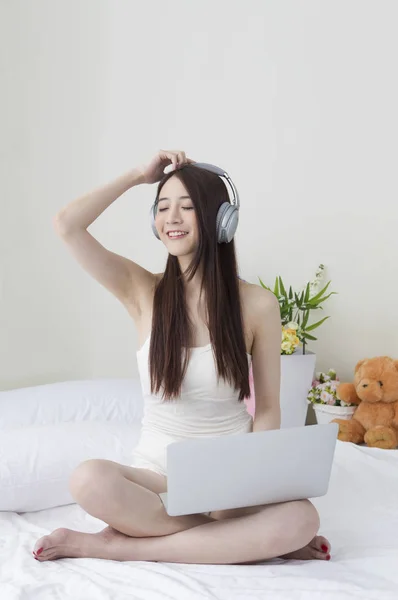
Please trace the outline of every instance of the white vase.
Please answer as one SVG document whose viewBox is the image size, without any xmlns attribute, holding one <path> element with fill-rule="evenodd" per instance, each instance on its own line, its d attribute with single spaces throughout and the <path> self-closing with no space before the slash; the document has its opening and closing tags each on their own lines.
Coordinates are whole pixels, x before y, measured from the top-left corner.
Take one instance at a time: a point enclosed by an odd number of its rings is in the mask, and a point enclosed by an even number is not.
<svg viewBox="0 0 398 600">
<path fill-rule="evenodd" d="M 312 385 L 315 370 L 316 356 L 313 352 L 307 351 L 304 355 L 301 348 L 291 355 L 281 355 L 281 376 L 280 395 L 281 417 L 281 428 L 298 427 L 305 425 L 308 407 L 307 400 L 308 392 Z M 246 402 L 248 412 L 254 417 L 255 400 L 254 389 L 252 378 L 252 371 L 250 371 L 251 375 L 251 397 Z"/>
<path fill-rule="evenodd" d="M 305 426 L 308 407 L 307 400 L 308 392 L 311 387 L 314 376 L 316 359 L 315 353 L 308 351 L 303 355 L 301 347 L 295 351 L 292 355 L 281 355 L 281 381 L 280 394 L 281 416 L 281 428 Z"/>
<path fill-rule="evenodd" d="M 357 407 L 346 407 L 313 403 L 313 406 L 318 424 L 326 424 L 337 418 L 346 420 L 350 419 L 353 415 Z"/>
</svg>

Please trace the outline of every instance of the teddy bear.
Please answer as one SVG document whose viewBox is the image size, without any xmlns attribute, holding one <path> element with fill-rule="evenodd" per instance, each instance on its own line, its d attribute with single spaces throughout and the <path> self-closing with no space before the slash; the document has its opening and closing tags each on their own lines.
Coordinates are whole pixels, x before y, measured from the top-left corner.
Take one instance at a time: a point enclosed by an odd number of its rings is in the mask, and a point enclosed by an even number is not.
<svg viewBox="0 0 398 600">
<path fill-rule="evenodd" d="M 373 358 L 360 360 L 355 366 L 354 383 L 340 383 L 336 392 L 339 399 L 346 403 L 359 405 L 350 420 L 335 419 L 331 422 L 339 424 L 338 440 L 360 444 L 365 442 L 367 446 L 386 449 L 393 449 L 398 447 L 398 361 L 388 356 L 380 356 Z"/>
</svg>

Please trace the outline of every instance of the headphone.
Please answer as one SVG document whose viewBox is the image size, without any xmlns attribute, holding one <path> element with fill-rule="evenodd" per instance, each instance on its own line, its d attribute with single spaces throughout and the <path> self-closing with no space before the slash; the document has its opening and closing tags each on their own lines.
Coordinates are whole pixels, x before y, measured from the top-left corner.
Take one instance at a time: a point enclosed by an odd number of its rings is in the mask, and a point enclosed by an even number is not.
<svg viewBox="0 0 398 600">
<path fill-rule="evenodd" d="M 216 229 L 217 243 L 228 243 L 233 239 L 238 225 L 240 204 L 238 192 L 233 182 L 227 172 L 220 168 L 214 165 L 206 163 L 188 163 L 192 166 L 206 170 L 217 174 L 220 178 L 224 178 L 231 187 L 233 195 L 232 202 L 224 202 L 219 208 L 216 219 Z M 155 220 L 156 210 L 154 201 L 151 210 L 151 226 L 154 234 L 159 240 L 160 238 L 155 225 Z"/>
</svg>

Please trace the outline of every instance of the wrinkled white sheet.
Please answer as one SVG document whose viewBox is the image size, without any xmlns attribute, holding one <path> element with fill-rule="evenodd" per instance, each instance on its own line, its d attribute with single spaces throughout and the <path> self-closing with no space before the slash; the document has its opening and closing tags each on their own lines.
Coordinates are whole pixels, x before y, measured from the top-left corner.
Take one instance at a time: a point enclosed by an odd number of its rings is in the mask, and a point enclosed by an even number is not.
<svg viewBox="0 0 398 600">
<path fill-rule="evenodd" d="M 244 566 L 228 565 L 199 565 L 140 562 L 119 562 L 94 559 L 64 559 L 42 563 L 33 559 L 32 550 L 36 539 L 62 526 L 89 532 L 98 531 L 102 526 L 87 518 L 86 513 L 76 504 L 30 513 L 0 513 L 0 600 L 101 600 L 146 599 L 201 600 L 205 599 L 236 600 L 254 600 L 268 598 L 275 600 L 354 600 L 398 600 L 398 451 L 384 451 L 338 442 L 328 494 L 314 501 L 320 513 L 322 524 L 320 533 L 329 538 L 333 548 L 331 561 L 272 561 L 259 565 Z"/>
</svg>

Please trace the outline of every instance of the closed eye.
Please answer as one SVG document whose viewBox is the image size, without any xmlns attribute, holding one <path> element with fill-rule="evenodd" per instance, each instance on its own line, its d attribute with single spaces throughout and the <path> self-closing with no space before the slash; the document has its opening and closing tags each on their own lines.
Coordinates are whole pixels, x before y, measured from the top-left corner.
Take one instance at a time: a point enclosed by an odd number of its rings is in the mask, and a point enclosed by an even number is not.
<svg viewBox="0 0 398 600">
<path fill-rule="evenodd" d="M 193 207 L 181 207 L 185 210 L 192 210 L 195 208 Z M 157 210 L 159 211 L 157 212 L 162 212 L 168 209 L 166 208 L 162 208 Z"/>
</svg>

